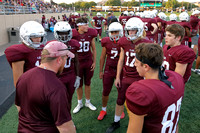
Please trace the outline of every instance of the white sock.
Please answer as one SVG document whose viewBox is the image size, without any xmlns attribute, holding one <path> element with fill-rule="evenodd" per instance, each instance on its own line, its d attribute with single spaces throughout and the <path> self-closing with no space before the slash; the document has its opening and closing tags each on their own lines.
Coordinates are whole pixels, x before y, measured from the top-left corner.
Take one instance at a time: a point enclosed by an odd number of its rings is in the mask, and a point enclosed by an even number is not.
<svg viewBox="0 0 200 133">
<path fill-rule="evenodd" d="M 86 103 L 90 103 L 90 99 L 86 99 Z"/>
<path fill-rule="evenodd" d="M 120 121 L 120 117 L 122 116 L 119 116 L 115 115 L 114 120 L 114 122 L 119 122 Z"/>
<path fill-rule="evenodd" d="M 102 110 L 105 111 L 106 111 L 106 107 L 102 107 Z"/>
<path fill-rule="evenodd" d="M 82 104 L 82 99 L 80 100 L 78 100 L 78 104 Z"/>
</svg>

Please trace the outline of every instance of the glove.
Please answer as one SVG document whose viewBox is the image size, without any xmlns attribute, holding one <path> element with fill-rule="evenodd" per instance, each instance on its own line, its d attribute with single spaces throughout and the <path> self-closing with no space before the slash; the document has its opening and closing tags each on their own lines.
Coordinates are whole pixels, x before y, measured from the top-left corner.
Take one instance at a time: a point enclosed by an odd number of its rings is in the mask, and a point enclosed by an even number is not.
<svg viewBox="0 0 200 133">
<path fill-rule="evenodd" d="M 78 89 L 79 87 L 81 78 L 78 76 L 76 76 L 76 79 L 74 85 L 75 89 Z"/>
</svg>

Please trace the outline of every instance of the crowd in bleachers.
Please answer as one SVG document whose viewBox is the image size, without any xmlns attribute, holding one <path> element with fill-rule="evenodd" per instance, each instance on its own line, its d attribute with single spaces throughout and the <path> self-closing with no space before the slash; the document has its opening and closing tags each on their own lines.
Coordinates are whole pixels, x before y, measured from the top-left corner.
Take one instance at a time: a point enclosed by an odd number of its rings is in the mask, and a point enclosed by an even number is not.
<svg viewBox="0 0 200 133">
<path fill-rule="evenodd" d="M 57 5 L 51 5 L 50 3 L 41 1 L 42 0 L 0 0 L 0 12 L 15 13 L 20 13 L 21 10 L 25 10 L 26 8 L 26 14 L 28 10 L 28 13 L 47 13 L 45 12 L 52 13 L 54 12 L 59 13 L 65 11 L 65 8 L 63 8 Z"/>
</svg>

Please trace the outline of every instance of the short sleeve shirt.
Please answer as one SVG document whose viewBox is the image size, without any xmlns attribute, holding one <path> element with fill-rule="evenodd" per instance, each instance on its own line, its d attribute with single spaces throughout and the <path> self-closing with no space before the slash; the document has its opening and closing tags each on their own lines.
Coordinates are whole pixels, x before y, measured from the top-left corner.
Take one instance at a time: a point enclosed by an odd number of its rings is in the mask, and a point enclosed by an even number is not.
<svg viewBox="0 0 200 133">
<path fill-rule="evenodd" d="M 71 30 L 73 31 L 73 36 L 72 38 L 76 40 L 80 43 L 80 47 L 78 51 L 77 50 L 79 61 L 92 60 L 91 45 L 93 38 L 97 37 L 97 31 L 94 29 L 90 28 L 87 30 L 89 31 L 83 34 L 79 34 L 79 32 L 75 29 Z"/>
<path fill-rule="evenodd" d="M 63 83 L 57 78 L 55 73 L 52 71 L 47 70 L 37 67 L 34 68 L 24 73 L 19 79 L 16 86 L 16 93 L 15 104 L 21 108 L 20 112 L 19 113 L 19 123 L 18 132 L 34 132 L 53 133 L 58 132 L 56 126 L 59 126 L 66 122 L 70 121 L 71 119 L 70 109 L 67 98 L 68 96 L 66 89 Z"/>
<path fill-rule="evenodd" d="M 106 66 L 107 66 L 117 69 L 117 64 L 119 59 L 120 49 L 119 45 L 118 44 L 113 42 L 114 41 L 111 41 L 109 37 L 104 37 L 101 41 L 102 48 L 103 47 L 107 48 L 106 49 L 106 56 L 107 54 L 106 62 Z"/>
<path fill-rule="evenodd" d="M 118 43 L 121 48 L 123 48 L 124 52 L 124 61 L 123 72 L 123 76 L 126 76 L 134 78 L 142 79 L 142 77 L 140 77 L 138 73 L 134 64 L 135 60 L 135 46 L 141 43 L 152 43 L 152 41 L 145 39 L 138 40 L 136 43 L 134 43 L 131 41 L 127 40 L 127 38 L 125 37 L 121 37 L 123 38 L 120 38 Z"/>
<path fill-rule="evenodd" d="M 166 75 L 170 78 L 167 79 L 173 84 L 174 89 L 169 88 L 165 83 L 159 80 L 153 79 L 149 79 L 137 81 L 131 84 L 127 90 L 126 93 L 126 101 L 128 109 L 132 112 L 137 115 L 147 115 L 144 117 L 143 132 L 144 133 L 158 133 L 165 132 L 165 130 L 171 127 L 171 132 L 176 130 L 177 123 L 178 121 L 181 103 L 184 93 L 184 85 L 183 78 L 178 74 L 172 71 L 166 71 Z"/>
<path fill-rule="evenodd" d="M 8 61 L 11 67 L 12 67 L 12 63 L 14 62 L 21 61 L 25 61 L 24 68 L 24 72 L 36 66 L 39 66 L 41 59 L 41 53 L 42 49 L 32 49 L 28 47 L 24 44 L 15 44 L 17 45 L 13 45 L 9 47 L 5 50 L 5 54 Z"/>
<path fill-rule="evenodd" d="M 174 47 L 170 47 L 166 45 L 165 44 L 163 48 L 164 56 L 164 60 L 163 64 L 166 69 L 169 70 L 175 71 L 176 66 L 176 62 L 182 64 L 188 64 L 184 75 L 184 82 L 186 83 L 191 75 L 191 70 L 193 61 L 195 60 L 196 56 L 193 50 L 187 46 L 183 45 L 176 46 Z"/>
</svg>

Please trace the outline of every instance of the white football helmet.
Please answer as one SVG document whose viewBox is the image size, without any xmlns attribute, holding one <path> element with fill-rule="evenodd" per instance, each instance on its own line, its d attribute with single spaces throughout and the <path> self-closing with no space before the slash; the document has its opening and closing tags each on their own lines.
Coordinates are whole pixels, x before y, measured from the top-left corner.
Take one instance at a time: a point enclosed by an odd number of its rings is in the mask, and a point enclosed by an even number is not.
<svg viewBox="0 0 200 133">
<path fill-rule="evenodd" d="M 123 29 L 122 25 L 118 22 L 112 22 L 109 26 L 108 30 L 110 39 L 112 41 L 118 41 L 122 36 L 123 38 Z M 113 31 L 119 31 L 119 34 L 117 35 L 112 35 L 111 32 Z"/>
<path fill-rule="evenodd" d="M 200 14 L 200 11 L 199 10 L 195 10 L 192 14 L 192 15 L 199 14 Z"/>
<path fill-rule="evenodd" d="M 144 12 L 140 12 L 140 17 L 143 18 L 145 17 Z"/>
<path fill-rule="evenodd" d="M 147 18 L 153 18 L 153 15 L 151 11 L 144 11 L 144 17 Z"/>
<path fill-rule="evenodd" d="M 135 14 L 136 16 L 140 16 L 140 12 L 136 12 Z"/>
<path fill-rule="evenodd" d="M 96 16 L 99 18 L 103 15 L 99 12 L 98 11 Z"/>
<path fill-rule="evenodd" d="M 22 42 L 26 45 L 35 49 L 42 49 L 41 45 L 45 45 L 47 41 L 45 37 L 46 35 L 46 33 L 42 25 L 39 23 L 35 21 L 28 21 L 24 23 L 20 28 L 20 37 Z M 34 42 L 30 39 L 33 38 L 38 38 L 36 37 L 41 37 L 41 42 Z"/>
<path fill-rule="evenodd" d="M 130 11 L 129 14 L 129 16 L 134 16 L 134 12 L 132 11 Z"/>
<path fill-rule="evenodd" d="M 124 11 L 123 14 L 127 16 L 128 16 L 128 11 Z"/>
<path fill-rule="evenodd" d="M 76 11 L 74 14 L 75 16 L 79 16 L 79 15 Z"/>
<path fill-rule="evenodd" d="M 72 29 L 68 22 L 64 21 L 60 21 L 62 22 L 57 22 L 54 27 L 54 37 L 59 41 L 65 43 L 71 40 L 72 36 Z M 64 35 L 59 35 L 59 33 L 67 33 Z"/>
<path fill-rule="evenodd" d="M 169 17 L 170 21 L 177 21 L 177 15 L 175 14 L 171 14 Z"/>
<path fill-rule="evenodd" d="M 189 17 L 188 13 L 184 12 L 183 12 L 179 15 L 179 19 L 182 21 L 189 21 Z"/>
<path fill-rule="evenodd" d="M 142 37 L 144 29 L 144 24 L 142 20 L 138 18 L 134 17 L 132 18 L 131 18 L 127 21 L 124 29 L 125 31 L 125 35 L 129 41 L 130 39 L 131 41 L 136 39 L 140 37 Z M 136 34 L 134 35 L 129 35 L 128 31 L 130 30 L 137 30 Z"/>
<path fill-rule="evenodd" d="M 166 21 L 167 17 L 165 14 L 166 13 L 160 12 L 158 15 L 159 19 L 160 17 L 161 19 Z"/>
</svg>

